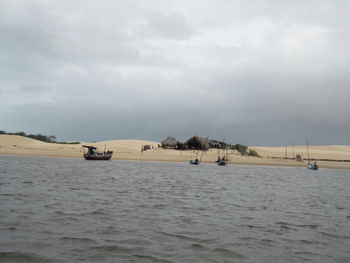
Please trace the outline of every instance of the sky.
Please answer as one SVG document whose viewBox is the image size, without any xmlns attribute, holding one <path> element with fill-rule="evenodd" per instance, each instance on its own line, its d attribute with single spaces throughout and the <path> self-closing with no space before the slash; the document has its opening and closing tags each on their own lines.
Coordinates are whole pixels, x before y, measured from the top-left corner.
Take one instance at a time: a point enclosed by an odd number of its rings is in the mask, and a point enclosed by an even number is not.
<svg viewBox="0 0 350 263">
<path fill-rule="evenodd" d="M 0 130 L 11 132 L 23 131 L 35 134 L 55 135 L 59 141 L 99 141 L 117 139 L 142 139 L 160 141 L 170 135 L 182 141 L 194 135 L 254 146 L 305 145 L 307 138 L 312 145 L 349 145 L 350 119 L 350 1 L 344 0 L 178 0 L 127 0 L 62 0 L 58 1 L 40 0 L 0 0 Z"/>
</svg>

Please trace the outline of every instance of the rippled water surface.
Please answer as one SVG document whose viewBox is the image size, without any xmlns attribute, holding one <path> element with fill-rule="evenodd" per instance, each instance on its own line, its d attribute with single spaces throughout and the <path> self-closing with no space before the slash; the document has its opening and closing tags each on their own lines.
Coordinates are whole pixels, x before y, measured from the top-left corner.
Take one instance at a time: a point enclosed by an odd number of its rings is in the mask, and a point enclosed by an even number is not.
<svg viewBox="0 0 350 263">
<path fill-rule="evenodd" d="M 311 171 L 301 168 L 237 166 L 220 167 L 213 165 L 192 166 L 187 164 L 114 161 L 88 161 L 77 159 L 67 159 L 0 156 L 0 262 L 350 262 L 350 174 L 348 170 L 327 170 Z"/>
</svg>

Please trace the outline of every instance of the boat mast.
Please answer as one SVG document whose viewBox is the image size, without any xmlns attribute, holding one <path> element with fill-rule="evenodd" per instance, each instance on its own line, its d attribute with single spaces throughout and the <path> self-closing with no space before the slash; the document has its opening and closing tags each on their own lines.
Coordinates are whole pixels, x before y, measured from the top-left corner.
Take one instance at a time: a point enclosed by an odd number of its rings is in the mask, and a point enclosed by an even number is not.
<svg viewBox="0 0 350 263">
<path fill-rule="evenodd" d="M 223 158 L 227 159 L 226 158 L 226 155 L 225 150 L 226 146 L 225 148 L 225 137 L 223 140 Z"/>
<path fill-rule="evenodd" d="M 204 153 L 204 151 L 203 149 L 199 162 L 203 161 L 202 160 L 203 155 Z"/>
<path fill-rule="evenodd" d="M 287 159 L 287 144 L 285 147 L 285 159 Z"/>
<path fill-rule="evenodd" d="M 308 164 L 310 164 L 310 160 L 309 151 L 308 139 L 306 142 L 307 146 L 307 150 L 308 160 Z"/>
</svg>

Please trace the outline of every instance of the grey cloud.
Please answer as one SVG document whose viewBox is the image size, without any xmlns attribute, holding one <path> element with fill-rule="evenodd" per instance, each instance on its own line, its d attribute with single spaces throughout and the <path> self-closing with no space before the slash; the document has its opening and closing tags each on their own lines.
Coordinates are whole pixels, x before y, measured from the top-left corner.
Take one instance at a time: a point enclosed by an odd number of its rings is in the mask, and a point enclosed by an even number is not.
<svg viewBox="0 0 350 263">
<path fill-rule="evenodd" d="M 28 132 L 54 134 L 61 140 L 97 140 L 127 138 L 160 140 L 169 135 L 174 136 L 181 140 L 194 134 L 250 144 L 277 145 L 294 141 L 302 144 L 311 133 L 313 137 L 312 144 L 348 144 L 347 137 L 350 127 L 347 115 L 350 111 L 347 99 L 350 95 L 349 82 L 349 5 L 344 1 L 204 1 L 200 3 L 181 1 L 138 1 L 124 2 L 103 0 L 98 3 L 83 1 L 40 2 L 36 1 L 1 1 L 0 8 L 0 115 L 2 122 L 1 129 L 10 131 L 23 130 Z"/>
<path fill-rule="evenodd" d="M 188 39 L 195 34 L 195 32 L 187 21 L 184 15 L 178 12 L 171 12 L 165 13 L 158 11 L 160 12 L 151 12 L 147 17 L 147 24 L 141 29 L 148 31 L 148 33 L 145 37 L 163 38 L 167 39 L 184 40 Z"/>
</svg>

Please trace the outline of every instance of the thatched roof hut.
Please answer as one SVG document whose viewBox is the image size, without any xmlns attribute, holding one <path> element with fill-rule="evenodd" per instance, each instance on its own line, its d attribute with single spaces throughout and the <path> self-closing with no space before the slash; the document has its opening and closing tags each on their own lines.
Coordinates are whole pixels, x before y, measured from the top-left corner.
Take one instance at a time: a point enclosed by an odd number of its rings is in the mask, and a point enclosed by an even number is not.
<svg viewBox="0 0 350 263">
<path fill-rule="evenodd" d="M 196 136 L 189 138 L 186 142 L 182 143 L 178 141 L 173 137 L 169 136 L 165 140 L 161 141 L 161 147 L 167 149 L 171 149 L 186 150 L 190 149 L 191 150 L 203 150 L 205 151 L 211 148 L 215 148 L 222 149 L 226 148 L 227 144 L 226 143 L 215 140 L 210 140 L 207 138 Z"/>
<path fill-rule="evenodd" d="M 168 136 L 165 140 L 161 141 L 161 147 L 167 149 L 176 149 L 178 147 L 178 143 L 179 143 L 174 137 Z"/>
<path fill-rule="evenodd" d="M 214 148 L 221 149 L 225 148 L 226 144 L 223 142 L 215 140 L 210 140 L 210 148 Z"/>
<path fill-rule="evenodd" d="M 185 145 L 187 145 L 188 149 L 204 150 L 208 150 L 210 147 L 210 141 L 209 139 L 197 136 L 193 136 L 185 142 Z"/>
</svg>

